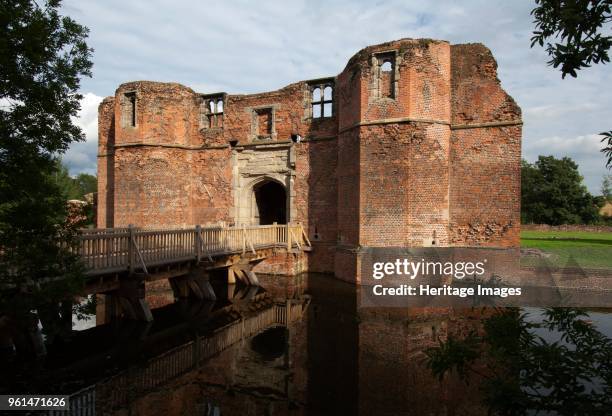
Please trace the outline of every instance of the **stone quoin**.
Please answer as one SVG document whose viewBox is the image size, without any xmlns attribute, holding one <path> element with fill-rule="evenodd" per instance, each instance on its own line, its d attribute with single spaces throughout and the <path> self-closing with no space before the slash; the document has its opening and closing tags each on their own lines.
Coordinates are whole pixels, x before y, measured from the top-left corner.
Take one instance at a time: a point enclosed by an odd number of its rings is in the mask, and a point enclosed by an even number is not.
<svg viewBox="0 0 612 416">
<path fill-rule="evenodd" d="M 519 247 L 520 199 L 521 110 L 513 99 L 501 88 L 495 58 L 483 44 L 450 45 L 446 40 L 404 39 L 365 48 L 352 57 L 339 76 L 296 82 L 276 91 L 244 95 L 196 92 L 180 84 L 139 81 L 121 84 L 112 97 L 105 98 L 99 108 L 98 189 L 98 227 L 177 227 L 220 223 L 242 225 L 301 222 L 314 246 L 301 270 L 332 272 L 344 281 L 360 282 L 360 254 L 367 247 Z"/>
</svg>

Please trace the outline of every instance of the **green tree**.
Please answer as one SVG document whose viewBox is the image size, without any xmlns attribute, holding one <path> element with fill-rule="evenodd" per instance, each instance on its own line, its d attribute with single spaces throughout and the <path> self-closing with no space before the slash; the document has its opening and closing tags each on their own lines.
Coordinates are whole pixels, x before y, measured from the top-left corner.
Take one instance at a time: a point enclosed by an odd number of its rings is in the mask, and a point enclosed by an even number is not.
<svg viewBox="0 0 612 416">
<path fill-rule="evenodd" d="M 612 36 L 605 36 L 604 30 L 612 20 L 612 0 L 536 0 L 536 6 L 531 13 L 534 17 L 535 29 L 533 33 L 531 47 L 538 45 L 545 48 L 551 59 L 548 64 L 556 68 L 560 66 L 563 79 L 568 73 L 573 77 L 577 77 L 577 71 L 598 63 L 604 64 L 610 61 L 608 52 L 612 44 Z M 606 167 L 612 168 L 612 131 L 599 133 L 603 136 L 602 141 L 608 144 L 601 150 L 607 158 Z"/>
<path fill-rule="evenodd" d="M 92 175 L 84 173 L 79 174 L 74 178 L 70 176 L 67 166 L 58 158 L 56 162 L 55 172 L 53 174 L 53 180 L 61 190 L 66 200 L 85 200 L 85 195 L 92 193 L 97 191 L 97 178 Z"/>
<path fill-rule="evenodd" d="M 587 320 L 588 316 L 584 311 L 570 308 L 551 308 L 544 311 L 543 322 L 536 322 L 516 308 L 502 308 L 484 320 L 482 329 L 472 331 L 465 338 L 450 337 L 427 351 L 428 365 L 434 375 L 443 380 L 447 373 L 455 372 L 466 382 L 477 380 L 482 391 L 484 404 L 491 410 L 491 414 L 506 415 L 544 414 L 567 415 L 610 415 L 612 410 L 612 341 L 593 327 Z"/>
<path fill-rule="evenodd" d="M 79 199 L 83 200 L 87 194 L 89 194 L 97 192 L 97 177 L 86 173 L 81 173 L 74 179 L 79 192 Z"/>
<path fill-rule="evenodd" d="M 533 165 L 523 161 L 521 177 L 522 182 L 521 199 L 521 215 L 523 223 L 539 223 L 555 225 L 564 224 L 594 223 L 599 220 L 598 206 L 594 198 L 582 183 L 582 178 L 579 173 L 577 164 L 571 159 L 567 157 L 558 160 L 552 156 L 540 156 Z"/>
<path fill-rule="evenodd" d="M 68 149 L 71 143 L 85 139 L 82 130 L 71 121 L 80 108 L 81 96 L 78 92 L 81 77 L 91 75 L 91 50 L 86 43 L 88 30 L 68 17 L 59 14 L 60 1 L 0 0 L 0 276 L 0 285 L 21 287 L 28 297 L 1 297 L 0 308 L 8 307 L 26 310 L 34 303 L 56 304 L 61 299 L 70 300 L 70 290 L 82 282 L 82 271 L 77 259 L 64 248 L 72 241 L 72 230 L 61 227 L 66 218 L 65 197 L 53 176 L 57 173 L 57 157 Z M 40 287 L 32 282 L 50 282 Z"/>
<path fill-rule="evenodd" d="M 52 175 L 52 179 L 59 188 L 63 197 L 66 201 L 68 200 L 79 199 L 80 190 L 76 182 L 69 174 L 68 168 L 62 163 L 61 159 L 58 158 L 55 163 L 56 163 L 55 170 Z"/>
</svg>

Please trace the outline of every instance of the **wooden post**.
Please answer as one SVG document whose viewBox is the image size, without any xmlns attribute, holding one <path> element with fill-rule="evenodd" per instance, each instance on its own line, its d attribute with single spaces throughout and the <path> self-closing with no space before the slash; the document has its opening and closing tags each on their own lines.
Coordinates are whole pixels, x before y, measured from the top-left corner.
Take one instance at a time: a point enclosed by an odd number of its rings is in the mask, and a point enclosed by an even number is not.
<svg viewBox="0 0 612 416">
<path fill-rule="evenodd" d="M 196 259 L 198 263 L 201 261 L 202 249 L 202 230 L 200 224 L 196 225 L 195 238 Z"/>
<path fill-rule="evenodd" d="M 196 333 L 194 343 L 192 344 L 193 348 L 193 353 L 192 358 L 194 367 L 197 368 L 199 367 L 200 358 L 201 340 L 201 339 L 198 333 L 197 335 Z"/>
<path fill-rule="evenodd" d="M 303 226 L 301 224 L 300 226 L 302 235 L 307 245 L 310 247 L 312 246 L 310 241 L 307 235 Z"/>
<path fill-rule="evenodd" d="M 136 252 L 134 244 L 135 233 L 134 232 L 134 226 L 131 224 L 129 224 L 128 229 L 129 233 L 128 250 L 128 269 L 130 275 L 134 273 L 135 267 L 135 256 Z"/>
<path fill-rule="evenodd" d="M 243 229 L 242 236 L 242 254 L 244 255 L 246 251 L 246 229 L 244 225 L 243 226 L 242 231 Z"/>
<path fill-rule="evenodd" d="M 291 236 L 289 223 L 287 223 L 286 228 L 287 247 L 287 250 L 290 251 L 292 247 Z"/>
</svg>

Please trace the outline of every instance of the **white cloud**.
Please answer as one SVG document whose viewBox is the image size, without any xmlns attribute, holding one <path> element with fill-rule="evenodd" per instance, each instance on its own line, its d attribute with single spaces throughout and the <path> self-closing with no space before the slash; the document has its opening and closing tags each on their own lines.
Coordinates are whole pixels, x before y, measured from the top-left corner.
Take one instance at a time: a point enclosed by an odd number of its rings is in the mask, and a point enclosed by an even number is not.
<svg viewBox="0 0 612 416">
<path fill-rule="evenodd" d="M 597 110 L 597 105 L 591 102 L 587 102 L 585 103 L 564 104 L 556 103 L 554 104 L 542 105 L 524 109 L 523 115 L 531 119 L 538 119 L 540 120 L 557 118 L 571 114 L 581 113 L 590 111 Z"/>
<path fill-rule="evenodd" d="M 68 167 L 71 174 L 74 175 L 82 172 L 95 174 L 97 169 L 98 113 L 98 106 L 103 98 L 92 93 L 85 93 L 81 102 L 81 109 L 73 121 L 85 132 L 86 142 L 81 142 L 73 143 L 62 158 Z"/>
<path fill-rule="evenodd" d="M 601 138 L 597 133 L 569 138 L 564 138 L 556 136 L 543 138 L 529 141 L 523 147 L 523 152 L 525 156 L 531 155 L 535 156 L 539 154 L 544 155 L 550 154 L 559 155 L 576 154 L 574 155 L 595 154 L 602 149 Z"/>
<path fill-rule="evenodd" d="M 104 98 L 89 92 L 84 94 L 81 103 L 81 109 L 78 114 L 78 116 L 75 120 L 76 124 L 84 131 L 87 141 L 93 141 L 97 142 L 98 128 L 98 106 L 103 99 Z"/>
</svg>

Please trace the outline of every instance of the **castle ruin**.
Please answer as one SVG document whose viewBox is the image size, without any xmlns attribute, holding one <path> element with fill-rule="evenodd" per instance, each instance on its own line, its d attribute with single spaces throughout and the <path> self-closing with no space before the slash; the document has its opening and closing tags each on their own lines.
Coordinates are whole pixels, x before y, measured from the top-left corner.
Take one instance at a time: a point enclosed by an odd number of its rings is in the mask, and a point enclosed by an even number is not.
<svg viewBox="0 0 612 416">
<path fill-rule="evenodd" d="M 365 48 L 352 57 L 339 76 L 297 82 L 276 91 L 254 94 L 201 93 L 179 84 L 142 81 L 121 84 L 112 97 L 105 98 L 99 107 L 98 188 L 98 227 L 175 227 L 223 223 L 235 226 L 295 222 L 303 225 L 313 245 L 302 270 L 332 272 L 345 281 L 359 281 L 360 252 L 367 247 L 519 247 L 520 222 L 521 111 L 517 104 L 501 87 L 496 72 L 497 64 L 490 51 L 481 44 L 450 45 L 447 41 L 404 39 Z"/>
</svg>

